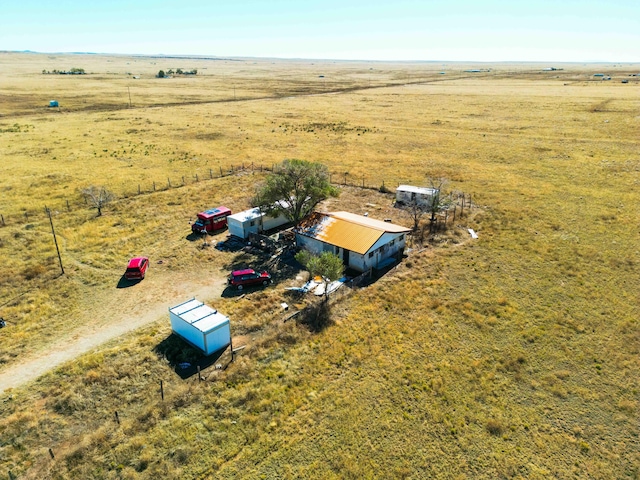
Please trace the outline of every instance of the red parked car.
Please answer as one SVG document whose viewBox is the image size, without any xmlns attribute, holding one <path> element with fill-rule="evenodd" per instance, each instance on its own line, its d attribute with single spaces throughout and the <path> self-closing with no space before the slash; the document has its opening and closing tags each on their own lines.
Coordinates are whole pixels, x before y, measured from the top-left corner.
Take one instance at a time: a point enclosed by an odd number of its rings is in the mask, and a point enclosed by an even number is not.
<svg viewBox="0 0 640 480">
<path fill-rule="evenodd" d="M 127 280 L 142 280 L 145 276 L 148 266 L 150 260 L 146 257 L 133 257 L 129 262 L 126 270 L 124 275 Z"/>
<path fill-rule="evenodd" d="M 228 284 L 235 287 L 239 290 L 242 290 L 245 286 L 258 285 L 266 285 L 272 282 L 271 276 L 267 271 L 257 272 L 252 269 L 244 269 L 242 270 L 233 271 L 228 278 Z"/>
</svg>

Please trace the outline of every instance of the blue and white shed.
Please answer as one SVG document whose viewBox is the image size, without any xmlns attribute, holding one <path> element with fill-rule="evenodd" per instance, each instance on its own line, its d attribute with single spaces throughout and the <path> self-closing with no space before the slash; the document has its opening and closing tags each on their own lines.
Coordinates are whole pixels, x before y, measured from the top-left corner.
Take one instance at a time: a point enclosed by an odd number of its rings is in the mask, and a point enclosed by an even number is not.
<svg viewBox="0 0 640 480">
<path fill-rule="evenodd" d="M 49 105 L 49 107 L 59 107 L 59 104 L 57 100 L 50 100 Z"/>
<path fill-rule="evenodd" d="M 203 351 L 205 355 L 209 355 L 228 346 L 231 342 L 229 318 L 194 298 L 179 305 L 169 308 L 172 330 L 176 334 L 195 347 Z"/>
</svg>

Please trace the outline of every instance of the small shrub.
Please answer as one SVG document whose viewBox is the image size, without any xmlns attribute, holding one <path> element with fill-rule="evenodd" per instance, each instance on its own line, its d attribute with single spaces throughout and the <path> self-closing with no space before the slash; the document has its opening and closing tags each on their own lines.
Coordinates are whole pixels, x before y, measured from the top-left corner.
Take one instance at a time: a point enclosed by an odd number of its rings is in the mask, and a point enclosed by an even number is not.
<svg viewBox="0 0 640 480">
<path fill-rule="evenodd" d="M 499 420 L 493 419 L 491 419 L 487 422 L 486 427 L 487 431 L 492 435 L 497 436 L 501 435 L 501 434 L 503 430 L 503 426 Z"/>
<path fill-rule="evenodd" d="M 31 280 L 45 273 L 47 269 L 43 265 L 39 264 L 38 265 L 34 265 L 26 267 L 23 271 L 23 277 L 27 280 Z"/>
</svg>

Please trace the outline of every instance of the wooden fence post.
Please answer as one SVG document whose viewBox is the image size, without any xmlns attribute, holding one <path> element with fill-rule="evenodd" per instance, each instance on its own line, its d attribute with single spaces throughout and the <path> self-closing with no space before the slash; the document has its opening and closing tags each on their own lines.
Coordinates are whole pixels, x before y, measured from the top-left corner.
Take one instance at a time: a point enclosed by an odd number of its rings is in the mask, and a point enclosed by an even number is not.
<svg viewBox="0 0 640 480">
<path fill-rule="evenodd" d="M 52 449 L 50 448 L 49 447 L 49 452 L 51 459 L 55 459 L 55 456 Z"/>
<path fill-rule="evenodd" d="M 186 177 L 182 176 L 182 185 L 185 185 L 185 178 Z"/>
<path fill-rule="evenodd" d="M 220 177 L 224 176 L 223 175 L 223 171 L 221 165 L 220 167 Z"/>
<path fill-rule="evenodd" d="M 195 175 L 196 182 L 199 182 L 199 178 L 197 172 Z"/>
<path fill-rule="evenodd" d="M 67 210 L 70 211 L 70 205 L 68 200 L 66 200 L 66 202 Z"/>
<path fill-rule="evenodd" d="M 0 218 L 1 220 L 2 226 L 5 226 L 5 221 L 3 215 L 0 214 Z"/>
<path fill-rule="evenodd" d="M 201 374 L 201 369 L 200 365 L 197 366 L 198 382 L 200 383 L 202 379 Z"/>
<path fill-rule="evenodd" d="M 142 194 L 141 193 L 141 188 L 139 183 L 138 185 L 138 195 Z"/>
<path fill-rule="evenodd" d="M 171 185 L 170 178 L 168 178 L 168 188 L 171 188 Z"/>
<path fill-rule="evenodd" d="M 164 393 L 163 386 L 163 382 L 164 381 L 160 380 L 160 387 L 161 399 L 164 400 Z"/>
<path fill-rule="evenodd" d="M 210 179 L 213 179 L 213 176 L 212 169 L 209 169 L 210 175 Z"/>
<path fill-rule="evenodd" d="M 117 411 L 115 411 L 115 420 L 118 425 L 120 425 L 120 423 L 119 416 Z"/>
</svg>

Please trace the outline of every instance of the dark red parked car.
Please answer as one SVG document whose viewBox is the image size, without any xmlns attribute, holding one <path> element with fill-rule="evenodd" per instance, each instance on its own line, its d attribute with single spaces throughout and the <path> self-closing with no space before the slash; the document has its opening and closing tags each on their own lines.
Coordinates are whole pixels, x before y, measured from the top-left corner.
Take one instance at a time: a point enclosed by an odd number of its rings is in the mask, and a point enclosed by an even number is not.
<svg viewBox="0 0 640 480">
<path fill-rule="evenodd" d="M 271 276 L 267 271 L 257 272 L 252 269 L 244 269 L 242 270 L 233 271 L 228 278 L 228 284 L 235 287 L 239 290 L 242 290 L 245 286 L 258 285 L 266 285 L 272 282 Z"/>
<path fill-rule="evenodd" d="M 129 262 L 126 270 L 124 275 L 127 280 L 142 280 L 145 276 L 148 266 L 150 260 L 146 257 L 133 257 Z"/>
</svg>

